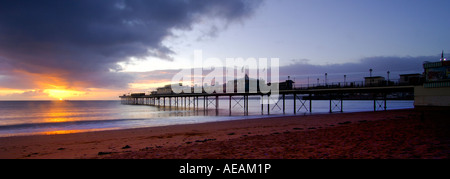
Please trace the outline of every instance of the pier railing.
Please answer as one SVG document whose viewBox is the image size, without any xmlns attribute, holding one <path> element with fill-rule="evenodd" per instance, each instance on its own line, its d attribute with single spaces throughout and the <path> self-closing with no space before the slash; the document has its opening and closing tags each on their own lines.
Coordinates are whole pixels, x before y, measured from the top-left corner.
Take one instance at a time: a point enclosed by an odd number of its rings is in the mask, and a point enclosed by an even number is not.
<svg viewBox="0 0 450 179">
<path fill-rule="evenodd" d="M 392 80 L 384 80 L 374 83 L 375 82 L 367 83 L 364 81 L 336 82 L 332 82 L 324 83 L 326 82 L 318 83 L 302 83 L 298 84 L 294 83 L 294 89 L 314 89 L 335 88 L 353 88 L 370 87 L 374 87 L 395 86 L 405 86 L 418 85 L 422 85 L 423 83 L 422 81 L 412 82 L 403 82 L 399 79 L 394 79 Z"/>
</svg>

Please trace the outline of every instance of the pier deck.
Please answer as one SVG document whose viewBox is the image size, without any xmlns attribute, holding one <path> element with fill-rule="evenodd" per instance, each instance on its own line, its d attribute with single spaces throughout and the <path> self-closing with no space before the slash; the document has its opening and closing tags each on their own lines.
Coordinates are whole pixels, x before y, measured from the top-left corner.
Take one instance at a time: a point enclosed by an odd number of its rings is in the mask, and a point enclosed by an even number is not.
<svg viewBox="0 0 450 179">
<path fill-rule="evenodd" d="M 285 107 L 286 101 L 291 100 L 294 106 L 293 111 L 295 115 L 302 108 L 311 113 L 312 111 L 312 100 L 315 99 L 330 100 L 329 112 L 343 112 L 343 100 L 352 100 L 355 94 L 365 94 L 365 100 L 373 100 L 373 107 L 374 111 L 387 109 L 387 95 L 397 93 L 414 93 L 414 86 L 383 86 L 381 87 L 368 87 L 346 88 L 303 89 L 283 90 L 278 91 L 279 96 L 275 101 L 274 105 L 278 105 L 279 102 L 282 102 L 283 115 L 286 111 Z M 248 115 L 249 97 L 259 97 L 261 101 L 261 116 L 265 112 L 270 115 L 270 104 L 269 102 L 271 95 L 276 93 L 259 93 L 194 93 L 166 94 L 134 95 L 129 95 L 119 96 L 122 104 L 143 105 L 147 105 L 163 107 L 183 107 L 186 109 L 200 110 L 199 99 L 203 99 L 202 109 L 206 110 L 213 106 L 216 110 L 216 114 L 218 114 L 219 103 L 219 99 L 228 98 L 229 102 L 229 113 L 231 116 L 232 99 L 244 109 L 244 115 Z M 267 105 L 266 111 L 264 111 L 264 106 Z M 244 105 L 240 105 L 241 100 Z"/>
</svg>

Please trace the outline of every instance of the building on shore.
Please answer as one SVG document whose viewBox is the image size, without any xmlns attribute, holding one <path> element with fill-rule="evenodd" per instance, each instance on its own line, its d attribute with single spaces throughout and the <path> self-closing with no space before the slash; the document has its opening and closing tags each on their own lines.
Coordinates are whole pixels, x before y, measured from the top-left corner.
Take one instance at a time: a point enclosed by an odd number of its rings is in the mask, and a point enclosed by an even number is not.
<svg viewBox="0 0 450 179">
<path fill-rule="evenodd" d="M 424 81 L 423 85 L 419 86 L 415 86 L 414 92 L 415 94 L 414 103 L 415 107 L 450 107 L 450 61 L 446 61 L 442 54 L 440 62 L 426 62 L 423 64 L 425 81 Z"/>
</svg>

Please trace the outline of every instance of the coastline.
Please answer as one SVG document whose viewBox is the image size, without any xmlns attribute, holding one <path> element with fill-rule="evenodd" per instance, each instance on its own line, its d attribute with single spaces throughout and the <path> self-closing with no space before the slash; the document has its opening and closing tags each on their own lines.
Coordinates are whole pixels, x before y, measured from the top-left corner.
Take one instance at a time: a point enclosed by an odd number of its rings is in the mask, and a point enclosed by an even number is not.
<svg viewBox="0 0 450 179">
<path fill-rule="evenodd" d="M 443 113 L 426 114 L 427 116 L 434 115 L 423 122 L 421 118 L 421 113 L 413 109 L 387 111 L 324 114 L 300 116 L 290 116 L 261 118 L 168 126 L 65 134 L 4 137 L 0 138 L 0 158 L 21 158 L 25 159 L 52 158 L 189 158 L 193 159 L 202 158 L 449 158 L 449 146 L 450 142 L 447 129 L 440 129 L 444 126 L 448 127 L 448 123 Z M 436 122 L 445 124 L 436 125 Z"/>
</svg>

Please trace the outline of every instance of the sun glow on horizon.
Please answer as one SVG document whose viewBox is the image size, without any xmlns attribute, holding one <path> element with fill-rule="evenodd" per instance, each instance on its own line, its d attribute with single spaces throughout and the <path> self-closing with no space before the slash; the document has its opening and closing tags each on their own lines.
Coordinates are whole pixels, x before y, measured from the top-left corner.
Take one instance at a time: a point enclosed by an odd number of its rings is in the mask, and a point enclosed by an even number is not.
<svg viewBox="0 0 450 179">
<path fill-rule="evenodd" d="M 47 89 L 43 91 L 48 94 L 49 97 L 55 98 L 59 100 L 60 101 L 64 101 L 62 100 L 67 99 L 73 97 L 79 96 L 84 94 L 85 92 L 78 91 L 72 90 L 54 89 Z"/>
<path fill-rule="evenodd" d="M 56 101 L 75 100 L 116 100 L 118 96 L 119 96 L 130 90 L 118 89 L 119 90 L 114 89 L 94 88 L 73 89 L 69 89 L 63 86 L 55 86 L 55 88 L 46 88 L 24 89 L 16 89 L 0 88 L 0 101 L 3 100 L 52 100 Z M 137 85 L 135 89 L 129 89 L 135 91 L 148 91 L 145 85 L 141 86 Z"/>
</svg>

